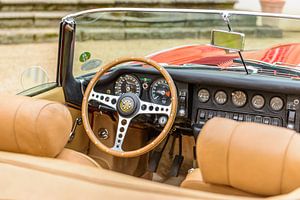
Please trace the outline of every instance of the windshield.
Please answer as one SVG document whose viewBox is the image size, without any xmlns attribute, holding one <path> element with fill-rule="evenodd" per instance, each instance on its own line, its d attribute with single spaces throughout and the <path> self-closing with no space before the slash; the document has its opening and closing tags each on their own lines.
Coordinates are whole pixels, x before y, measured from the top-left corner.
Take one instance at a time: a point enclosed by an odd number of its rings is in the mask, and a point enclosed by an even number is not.
<svg viewBox="0 0 300 200">
<path fill-rule="evenodd" d="M 243 65 L 236 59 L 240 59 L 237 52 L 221 49 L 210 45 L 212 30 L 229 30 L 228 25 L 224 19 L 224 13 L 219 11 L 202 13 L 192 12 L 180 12 L 170 11 L 166 12 L 158 11 L 108 11 L 104 11 L 85 13 L 74 17 L 76 25 L 76 33 L 75 52 L 73 66 L 73 72 L 76 77 L 93 72 L 97 71 L 100 66 L 113 60 L 122 57 L 138 56 L 150 58 L 166 66 L 173 66 L 181 67 L 192 66 L 197 67 L 210 66 L 214 69 L 217 68 L 230 70 Z M 258 61 L 276 66 L 291 68 L 297 70 L 300 63 L 300 39 L 300 19 L 295 19 L 250 15 L 231 13 L 229 16 L 229 25 L 232 31 L 245 34 L 245 47 L 242 53 L 244 59 L 248 61 L 246 66 L 263 68 L 265 66 L 253 64 L 250 60 Z"/>
</svg>

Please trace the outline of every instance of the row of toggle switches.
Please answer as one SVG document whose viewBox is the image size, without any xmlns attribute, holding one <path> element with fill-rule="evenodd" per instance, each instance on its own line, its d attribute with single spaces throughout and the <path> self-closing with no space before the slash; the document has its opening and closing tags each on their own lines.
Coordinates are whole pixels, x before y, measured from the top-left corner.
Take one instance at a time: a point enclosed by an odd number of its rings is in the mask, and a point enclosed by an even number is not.
<svg viewBox="0 0 300 200">
<path fill-rule="evenodd" d="M 202 125 L 208 120 L 214 117 L 222 117 L 239 121 L 253 122 L 267 124 L 277 126 L 282 126 L 282 121 L 280 118 L 263 116 L 259 115 L 255 115 L 236 113 L 220 111 L 208 110 L 200 109 L 198 110 L 197 119 L 197 124 L 201 124 Z"/>
</svg>

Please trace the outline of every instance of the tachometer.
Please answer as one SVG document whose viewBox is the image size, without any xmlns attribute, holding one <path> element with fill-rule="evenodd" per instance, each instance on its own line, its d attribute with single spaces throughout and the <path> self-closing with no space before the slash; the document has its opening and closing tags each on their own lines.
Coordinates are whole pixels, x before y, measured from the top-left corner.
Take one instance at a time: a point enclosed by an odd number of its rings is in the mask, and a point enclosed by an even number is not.
<svg viewBox="0 0 300 200">
<path fill-rule="evenodd" d="M 169 87 L 165 79 L 157 79 L 157 80 L 153 82 L 150 88 L 150 97 L 153 103 L 155 103 L 163 105 L 168 105 L 170 104 L 170 100 L 171 94 Z"/>
<path fill-rule="evenodd" d="M 245 105 L 247 101 L 247 97 L 245 93 L 242 91 L 234 91 L 232 94 L 232 102 L 235 106 L 240 107 L 244 106 Z"/>
<path fill-rule="evenodd" d="M 140 96 L 141 92 L 141 86 L 139 81 L 138 78 L 132 75 L 121 75 L 117 80 L 115 84 L 114 91 L 115 89 L 115 95 L 120 95 L 126 93 L 133 93 L 137 95 L 138 96 Z"/>
</svg>

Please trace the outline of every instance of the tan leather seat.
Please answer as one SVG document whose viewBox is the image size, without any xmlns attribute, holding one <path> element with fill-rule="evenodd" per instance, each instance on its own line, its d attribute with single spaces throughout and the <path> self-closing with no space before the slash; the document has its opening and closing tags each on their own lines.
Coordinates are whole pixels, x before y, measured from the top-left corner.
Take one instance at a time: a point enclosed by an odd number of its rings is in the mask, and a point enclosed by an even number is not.
<svg viewBox="0 0 300 200">
<path fill-rule="evenodd" d="M 0 95 L 0 151 L 6 151 L 25 154 L 62 159 L 68 161 L 91 166 L 100 167 L 95 161 L 83 154 L 72 150 L 64 149 L 65 146 L 68 140 L 72 124 L 72 118 L 68 109 L 63 105 L 59 103 L 49 101 L 30 98 L 29 97 L 9 95 Z"/>
<path fill-rule="evenodd" d="M 214 193 L 244 196 L 274 196 L 288 193 L 300 187 L 300 135 L 294 131 L 284 128 L 277 127 L 253 123 L 239 122 L 227 119 L 219 118 L 215 118 L 207 122 L 200 134 L 197 143 L 197 160 L 200 169 L 195 170 L 182 182 L 181 186 L 185 188 L 195 189 Z"/>
</svg>

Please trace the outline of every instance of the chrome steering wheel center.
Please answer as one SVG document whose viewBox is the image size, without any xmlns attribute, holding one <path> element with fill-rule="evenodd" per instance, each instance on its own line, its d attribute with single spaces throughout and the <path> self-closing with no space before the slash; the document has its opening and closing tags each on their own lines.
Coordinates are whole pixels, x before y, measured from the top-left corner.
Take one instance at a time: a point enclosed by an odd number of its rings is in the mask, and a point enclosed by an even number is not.
<svg viewBox="0 0 300 200">
<path fill-rule="evenodd" d="M 134 107 L 134 102 L 132 98 L 130 97 L 125 97 L 121 99 L 120 104 L 119 106 L 122 111 L 123 112 L 128 113 L 133 111 Z"/>
<path fill-rule="evenodd" d="M 135 94 L 127 93 L 125 94 L 123 94 L 119 99 L 117 103 L 117 110 L 119 113 L 121 115 L 125 117 L 129 117 L 133 115 L 138 111 L 139 106 L 139 100 L 136 96 Z"/>
</svg>

